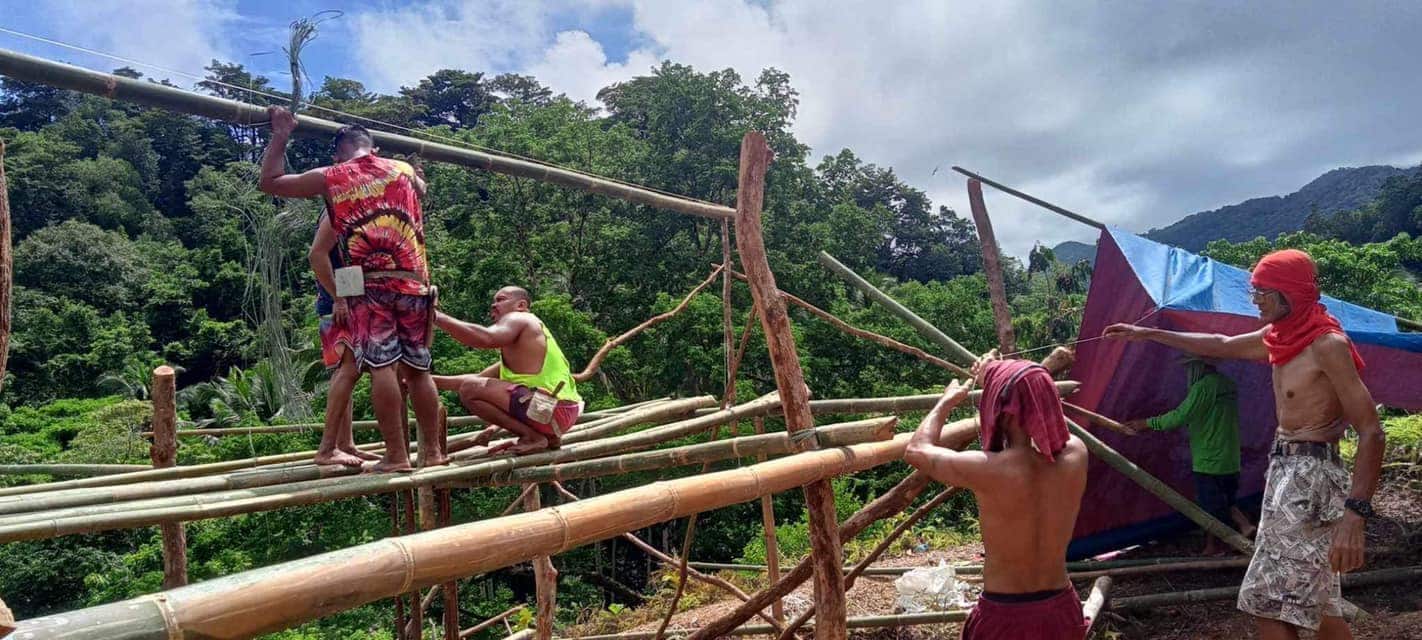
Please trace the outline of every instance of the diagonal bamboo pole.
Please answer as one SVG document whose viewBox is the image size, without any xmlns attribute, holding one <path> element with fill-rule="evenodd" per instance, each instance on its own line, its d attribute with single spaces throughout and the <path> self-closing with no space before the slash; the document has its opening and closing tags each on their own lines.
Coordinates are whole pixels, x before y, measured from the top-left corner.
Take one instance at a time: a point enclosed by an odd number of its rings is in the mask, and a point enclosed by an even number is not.
<svg viewBox="0 0 1422 640">
<path fill-rule="evenodd" d="M 19 80 L 87 93 L 111 99 L 248 126 L 262 125 L 269 120 L 264 107 L 191 92 L 175 87 L 98 72 L 0 49 L 0 74 Z M 644 187 L 538 162 L 448 145 L 407 136 L 372 130 L 371 135 L 376 146 L 387 152 L 419 155 L 423 158 L 508 175 L 528 178 L 685 214 L 714 219 L 729 219 L 735 212 L 727 207 L 657 191 Z M 343 123 L 298 114 L 298 135 L 333 135 Z"/>
<path fill-rule="evenodd" d="M 526 608 L 526 605 L 520 604 L 505 611 L 468 629 L 459 632 L 458 637 L 461 640 L 472 636 L 491 627 L 515 613 Z"/>
<path fill-rule="evenodd" d="M 778 390 L 782 399 L 787 430 L 793 434 L 813 429 L 813 417 L 808 405 L 810 393 L 805 383 L 788 316 L 765 251 L 761 223 L 765 176 L 773 154 L 763 135 L 756 131 L 749 131 L 742 137 L 735 222 L 737 246 L 767 342 Z M 814 564 L 814 597 L 821 614 L 821 622 L 815 630 L 816 640 L 842 640 L 846 637 L 845 620 L 847 613 L 841 568 L 842 551 L 837 530 L 833 491 L 827 479 L 807 484 L 804 489 Z"/>
<path fill-rule="evenodd" d="M 821 264 L 869 297 L 888 309 L 915 328 L 919 333 L 945 350 L 963 365 L 971 364 L 977 357 L 951 338 L 873 285 L 826 252 L 821 251 L 818 258 Z"/>
<path fill-rule="evenodd" d="M 19 632 L 25 638 L 164 640 L 175 637 L 246 638 L 274 631 L 400 593 L 558 553 L 633 530 L 695 513 L 749 501 L 767 493 L 785 491 L 819 479 L 860 471 L 899 459 L 909 439 L 906 434 L 889 441 L 813 451 L 746 467 L 651 484 L 538 511 L 449 527 L 380 541 L 216 579 L 139 598 L 21 622 Z"/>
</svg>

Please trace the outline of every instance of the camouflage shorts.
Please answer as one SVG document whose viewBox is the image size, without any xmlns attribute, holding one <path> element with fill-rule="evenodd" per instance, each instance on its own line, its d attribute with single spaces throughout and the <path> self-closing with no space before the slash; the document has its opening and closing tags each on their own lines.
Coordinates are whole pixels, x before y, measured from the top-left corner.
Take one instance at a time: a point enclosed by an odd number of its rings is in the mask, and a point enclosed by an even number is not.
<svg viewBox="0 0 1422 640">
<path fill-rule="evenodd" d="M 1242 583 L 1237 603 L 1239 609 L 1251 615 L 1278 620 L 1298 627 L 1317 630 L 1322 617 L 1343 617 L 1345 612 L 1338 575 L 1332 571 L 1329 560 L 1334 523 L 1343 516 L 1343 504 L 1350 482 L 1346 468 L 1336 456 L 1324 459 L 1300 455 L 1274 455 L 1269 464 L 1254 555 Z"/>
</svg>

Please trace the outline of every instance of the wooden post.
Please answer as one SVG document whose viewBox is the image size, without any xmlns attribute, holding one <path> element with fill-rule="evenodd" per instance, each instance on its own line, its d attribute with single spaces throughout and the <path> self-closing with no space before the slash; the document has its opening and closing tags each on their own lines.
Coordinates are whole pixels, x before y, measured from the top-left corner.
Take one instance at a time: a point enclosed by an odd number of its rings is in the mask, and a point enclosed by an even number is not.
<svg viewBox="0 0 1422 640">
<path fill-rule="evenodd" d="M 154 435 L 150 449 L 150 456 L 155 468 L 175 467 L 177 442 L 175 433 L 177 424 L 175 373 L 173 368 L 163 365 L 153 370 L 153 386 L 150 394 L 153 410 L 153 429 Z M 187 584 L 186 544 L 184 526 L 180 521 L 160 525 L 163 551 L 164 578 L 163 583 L 164 589 L 172 589 Z"/>
<path fill-rule="evenodd" d="M 773 503 L 773 495 L 761 496 L 761 512 L 769 583 L 774 584 L 780 580 L 780 573 L 778 551 L 778 538 Z M 784 622 L 783 598 L 776 598 L 772 604 L 772 616 L 776 622 Z M 757 435 L 765 433 L 764 420 L 760 416 L 753 420 L 754 430 Z M 766 461 L 766 456 L 762 454 L 757 457 L 758 462 Z"/>
<path fill-rule="evenodd" d="M 999 342 L 999 347 L 1002 353 L 1014 353 L 1016 349 L 1010 311 L 1005 293 L 1005 286 L 1000 260 L 1000 252 L 983 197 L 981 182 L 971 177 L 968 181 L 968 192 L 972 214 L 980 241 L 984 269 L 986 274 Z"/>
<path fill-rule="evenodd" d="M 4 168 L 5 143 L 0 139 L 0 389 L 2 389 L 7 365 L 8 347 L 11 325 L 11 296 L 13 280 L 13 261 L 11 251 L 11 218 L 8 199 L 8 186 Z"/>
<path fill-rule="evenodd" d="M 450 581 L 442 585 L 444 614 L 443 623 L 445 640 L 460 640 L 460 628 L 458 598 L 458 581 Z M 440 527 L 446 527 L 452 525 L 452 514 L 451 493 L 450 489 L 439 489 L 437 493 L 437 504 L 439 511 Z"/>
<path fill-rule="evenodd" d="M 976 356 L 944 333 L 867 281 L 826 252 L 821 251 L 818 259 L 821 264 L 861 291 L 865 295 L 879 303 L 912 326 L 923 336 L 942 348 L 961 364 L 971 364 L 976 360 Z"/>
<path fill-rule="evenodd" d="M 423 636 L 424 618 L 423 602 L 419 588 L 414 588 L 407 594 L 410 600 L 409 609 L 409 615 L 404 632 L 406 640 L 422 640 Z M 407 536 L 417 532 L 417 490 L 408 490 L 404 492 L 403 509 L 404 520 L 403 528 Z"/>
<path fill-rule="evenodd" d="M 739 168 L 736 220 L 736 240 L 743 267 L 749 279 L 755 304 L 759 311 L 785 415 L 787 429 L 792 435 L 813 428 L 813 417 L 808 406 L 809 390 L 805 384 L 786 309 L 767 259 L 760 222 L 765 175 L 773 155 L 763 135 L 751 130 L 743 138 Z M 828 480 L 819 480 L 804 487 L 814 562 L 814 595 L 821 622 L 815 628 L 816 640 L 840 640 L 846 637 L 846 603 L 843 589 L 842 556 L 832 489 Z M 803 440 L 804 450 L 814 446 L 814 442 Z"/>
<path fill-rule="evenodd" d="M 535 575 L 536 611 L 534 626 L 534 639 L 539 640 L 551 640 L 553 636 L 554 617 L 556 612 L 556 593 L 558 572 L 553 565 L 549 556 L 536 556 L 532 561 Z M 532 490 L 527 492 L 524 498 L 524 507 L 527 512 L 538 511 L 541 507 L 540 491 L 535 483 Z"/>
<path fill-rule="evenodd" d="M 391 527 L 391 537 L 397 537 L 402 535 L 401 522 L 401 511 L 400 498 L 403 492 L 396 492 L 388 494 L 388 505 Z M 406 619 L 404 593 L 394 596 L 394 634 L 395 640 L 405 640 Z"/>
</svg>

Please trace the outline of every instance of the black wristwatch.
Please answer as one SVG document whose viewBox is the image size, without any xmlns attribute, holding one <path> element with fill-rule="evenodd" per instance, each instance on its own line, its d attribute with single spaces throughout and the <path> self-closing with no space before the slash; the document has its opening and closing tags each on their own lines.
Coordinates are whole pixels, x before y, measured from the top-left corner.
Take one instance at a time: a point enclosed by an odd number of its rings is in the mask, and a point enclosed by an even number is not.
<svg viewBox="0 0 1422 640">
<path fill-rule="evenodd" d="M 1375 514 L 1374 510 L 1369 500 L 1352 498 L 1347 498 L 1344 504 L 1345 508 L 1352 511 L 1365 519 L 1372 518 Z"/>
</svg>

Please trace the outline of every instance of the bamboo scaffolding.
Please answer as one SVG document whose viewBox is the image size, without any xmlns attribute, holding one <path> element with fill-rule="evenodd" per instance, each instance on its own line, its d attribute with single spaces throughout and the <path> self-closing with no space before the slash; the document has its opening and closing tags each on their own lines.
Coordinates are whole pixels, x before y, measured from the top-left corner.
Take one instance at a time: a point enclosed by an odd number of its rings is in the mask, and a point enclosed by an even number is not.
<svg viewBox="0 0 1422 640">
<path fill-rule="evenodd" d="M 102 73 L 0 49 L 0 74 L 16 79 L 171 111 L 209 118 L 244 126 L 258 126 L 268 121 L 265 107 L 195 93 L 157 83 Z M 538 162 L 438 143 L 413 137 L 372 130 L 371 135 L 376 146 L 389 153 L 418 154 L 421 158 L 546 182 L 689 215 L 714 219 L 729 219 L 735 213 L 727 207 L 661 192 L 648 188 Z M 343 123 L 298 114 L 297 135 L 334 135 Z"/>
<path fill-rule="evenodd" d="M 755 130 L 743 135 L 739 165 L 735 225 L 737 246 L 767 342 L 778 391 L 782 399 L 787 430 L 793 434 L 813 429 L 813 416 L 808 406 L 810 391 L 805 383 L 788 316 L 765 251 L 761 223 L 765 176 L 773 154 L 763 135 Z M 833 491 L 827 479 L 805 484 L 804 490 L 814 571 L 814 599 L 821 613 L 821 622 L 815 630 L 816 640 L 841 640 L 846 637 L 844 622 L 847 612 L 840 561 L 842 551 L 837 530 Z M 805 440 L 802 451 L 813 445 L 813 440 Z"/>
<path fill-rule="evenodd" d="M 462 640 L 470 637 L 489 628 L 512 615 L 526 608 L 526 605 L 520 604 L 474 626 L 459 632 L 458 638 Z"/>
<path fill-rule="evenodd" d="M 850 617 L 845 620 L 847 629 L 860 629 L 954 623 L 966 620 L 969 610 L 944 611 L 887 615 Z M 653 632 L 625 632 L 612 634 L 579 636 L 577 640 L 654 640 Z M 731 630 L 722 635 L 736 636 L 762 635 L 774 632 L 774 628 L 767 625 L 746 625 Z M 688 633 L 700 632 L 693 629 L 670 629 L 667 634 L 671 637 L 687 637 Z M 813 630 L 813 623 L 805 625 Z"/>
<path fill-rule="evenodd" d="M 11 331 L 11 316 L 13 280 L 13 264 L 11 230 L 11 215 L 8 196 L 8 184 L 4 168 L 5 146 L 4 140 L 0 138 L 0 388 L 2 388 L 7 368 L 9 342 Z"/>
<path fill-rule="evenodd" d="M 382 598 L 557 553 L 637 529 L 688 515 L 753 500 L 763 494 L 785 491 L 820 479 L 857 472 L 899 459 L 908 439 L 906 434 L 889 441 L 807 452 L 737 469 L 655 483 L 551 508 L 393 538 L 228 576 L 148 596 L 21 622 L 19 630 L 28 640 L 110 638 L 166 640 L 173 637 L 246 638 L 278 630 Z"/>
<path fill-rule="evenodd" d="M 1222 587 L 1216 588 L 1125 597 L 1116 600 L 1111 604 L 1114 611 L 1126 611 L 1156 608 L 1183 604 L 1235 599 L 1238 595 L 1239 587 Z M 1342 574 L 1341 579 L 1342 588 L 1358 588 L 1413 581 L 1422 579 L 1422 566 L 1410 566 L 1406 567 L 1383 569 L 1366 572 Z"/>
<path fill-rule="evenodd" d="M 30 513 L 94 505 L 117 505 L 124 511 L 123 503 L 186 495 L 254 489 L 359 474 L 361 469 L 334 465 L 316 465 L 307 461 L 299 466 L 267 468 L 170 480 L 48 492 L 40 495 L 0 497 L 0 523 L 11 522 L 4 514 Z M 564 440 L 570 445 L 593 440 L 603 435 L 649 422 L 653 423 L 689 412 L 697 407 L 713 405 L 716 400 L 708 396 L 653 405 L 641 410 L 608 417 L 603 422 L 586 424 L 584 429 L 575 428 Z M 465 451 L 454 454 L 453 460 L 466 461 L 479 451 Z M 105 509 L 89 509 L 90 514 L 113 512 Z"/>
<path fill-rule="evenodd" d="M 97 508 L 88 508 L 89 515 L 77 514 L 72 517 L 56 518 L 46 515 L 34 520 L 12 524 L 0 520 L 0 542 L 41 538 L 119 528 L 146 526 L 167 522 L 199 520 L 331 501 L 473 479 L 519 468 L 606 456 L 650 447 L 660 443 L 694 434 L 739 418 L 769 413 L 780 406 L 778 395 L 772 394 L 737 407 L 627 435 L 567 446 L 555 451 L 467 462 L 419 470 L 409 474 L 387 474 L 329 478 L 249 489 L 168 497 L 117 513 L 92 514 Z M 21 517 L 36 518 L 32 513 Z"/>
<path fill-rule="evenodd" d="M 112 475 L 152 469 L 152 465 L 130 464 L 0 464 L 0 475 L 48 475 L 58 477 L 88 477 Z"/>
<path fill-rule="evenodd" d="M 150 448 L 150 455 L 154 468 L 176 467 L 177 440 L 175 435 L 177 420 L 175 370 L 163 364 L 152 371 L 152 387 L 150 395 L 153 412 L 152 418 L 154 435 Z M 161 525 L 162 556 L 164 573 L 163 588 L 170 589 L 188 584 L 185 528 L 181 522 L 166 522 Z"/>
<path fill-rule="evenodd" d="M 871 298 L 914 327 L 919 333 L 945 350 L 960 363 L 966 365 L 973 363 L 977 357 L 951 338 L 851 270 L 827 252 L 821 251 L 818 258 L 820 263 L 860 291 L 867 297 Z"/>
<path fill-rule="evenodd" d="M 690 578 L 718 587 L 744 602 L 749 599 L 749 595 L 735 585 L 716 576 L 708 575 L 688 566 L 687 573 Z M 679 565 L 679 560 L 657 549 L 630 532 L 624 532 L 620 536 L 667 567 L 674 567 Z M 581 499 L 558 482 L 551 483 L 559 493 L 570 500 L 576 501 Z M 777 621 L 761 612 L 760 616 L 778 629 L 783 627 Z"/>
<path fill-rule="evenodd" d="M 1095 630 L 1103 612 L 1110 606 L 1110 592 L 1112 585 L 1112 577 L 1101 577 L 1096 579 L 1086 601 L 1083 605 L 1083 616 L 1086 620 L 1088 625 L 1083 637 L 1089 639 Z"/>
<path fill-rule="evenodd" d="M 677 306 L 671 310 L 652 317 L 620 335 L 608 341 L 599 349 L 581 372 L 576 373 L 573 377 L 576 382 L 583 382 L 592 378 L 599 368 L 602 362 L 611 351 L 647 329 L 677 315 L 686 308 L 694 297 L 712 283 L 721 272 L 724 266 L 716 266 L 708 277 L 689 292 Z"/>
<path fill-rule="evenodd" d="M 999 248 L 983 198 L 981 184 L 978 180 L 970 178 L 967 185 L 971 211 L 980 241 L 984 269 L 989 287 L 989 291 L 1001 353 L 1016 353 L 1014 330 L 1006 295 Z"/>
</svg>

